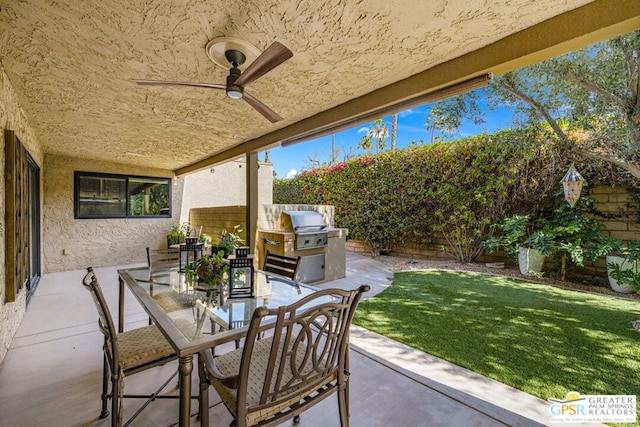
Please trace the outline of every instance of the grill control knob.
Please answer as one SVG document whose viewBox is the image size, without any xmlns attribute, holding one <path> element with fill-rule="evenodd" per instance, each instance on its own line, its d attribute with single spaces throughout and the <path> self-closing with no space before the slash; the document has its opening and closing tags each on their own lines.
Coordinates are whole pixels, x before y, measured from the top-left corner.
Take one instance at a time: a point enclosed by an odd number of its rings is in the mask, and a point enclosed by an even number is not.
<svg viewBox="0 0 640 427">
<path fill-rule="evenodd" d="M 304 244 L 309 244 L 310 242 L 308 239 L 304 241 Z"/>
</svg>

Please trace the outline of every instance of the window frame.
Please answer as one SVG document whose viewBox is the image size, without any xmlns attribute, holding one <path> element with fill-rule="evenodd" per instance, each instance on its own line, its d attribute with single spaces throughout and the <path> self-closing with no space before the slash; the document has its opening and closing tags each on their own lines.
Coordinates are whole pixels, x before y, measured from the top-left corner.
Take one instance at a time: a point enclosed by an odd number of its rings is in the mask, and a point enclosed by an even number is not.
<svg viewBox="0 0 640 427">
<path fill-rule="evenodd" d="M 172 178 L 164 177 L 123 174 L 106 173 L 83 171 L 74 171 L 74 219 L 131 219 L 135 218 L 146 219 L 172 218 Z M 80 212 L 81 203 L 80 198 L 80 179 L 87 178 L 109 178 L 123 180 L 125 181 L 125 196 L 126 198 L 124 215 L 81 215 Z M 131 179 L 165 180 L 168 186 L 168 197 L 169 205 L 167 214 L 149 215 L 130 215 L 131 206 L 130 195 L 130 181 Z"/>
</svg>

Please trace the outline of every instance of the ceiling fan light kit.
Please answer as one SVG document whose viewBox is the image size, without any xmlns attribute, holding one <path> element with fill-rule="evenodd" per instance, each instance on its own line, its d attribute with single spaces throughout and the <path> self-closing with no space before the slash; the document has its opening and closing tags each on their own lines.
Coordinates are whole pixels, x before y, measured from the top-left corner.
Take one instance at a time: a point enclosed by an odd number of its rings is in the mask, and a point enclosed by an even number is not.
<svg viewBox="0 0 640 427">
<path fill-rule="evenodd" d="M 226 83 L 226 93 L 229 98 L 235 99 L 239 99 L 243 98 L 244 94 L 244 88 L 240 86 L 235 84 L 236 80 L 240 77 L 241 73 L 240 69 L 238 67 L 244 60 L 244 55 L 237 51 L 227 51 L 230 52 L 236 52 L 242 55 L 240 63 L 235 62 L 231 62 L 233 66 L 229 71 L 231 73 L 227 76 Z M 232 55 L 227 56 L 231 57 Z"/>
<path fill-rule="evenodd" d="M 141 85 L 164 86 L 183 86 L 225 90 L 227 97 L 234 99 L 243 99 L 253 108 L 273 123 L 281 121 L 281 117 L 267 106 L 249 94 L 245 92 L 245 86 L 256 80 L 293 56 L 292 52 L 279 42 L 275 42 L 262 52 L 248 43 L 238 39 L 228 38 L 218 38 L 208 42 L 205 49 L 210 60 L 230 71 L 225 84 L 188 82 L 170 81 L 146 80 L 137 79 L 132 81 Z M 246 70 L 242 70 L 246 64 Z"/>
<path fill-rule="evenodd" d="M 244 97 L 244 91 L 242 87 L 241 86 L 233 85 L 228 85 L 226 89 L 226 94 L 229 98 L 236 99 L 240 99 Z"/>
</svg>

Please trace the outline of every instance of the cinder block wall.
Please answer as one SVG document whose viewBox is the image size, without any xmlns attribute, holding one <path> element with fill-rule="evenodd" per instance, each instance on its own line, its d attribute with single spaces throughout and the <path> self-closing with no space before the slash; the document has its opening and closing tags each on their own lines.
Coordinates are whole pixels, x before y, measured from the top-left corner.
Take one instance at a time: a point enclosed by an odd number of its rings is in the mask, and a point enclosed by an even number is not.
<svg viewBox="0 0 640 427">
<path fill-rule="evenodd" d="M 633 196 L 625 187 L 613 187 L 601 185 L 595 185 L 590 192 L 590 196 L 596 200 L 595 208 L 607 215 L 611 215 L 613 217 L 604 221 L 606 229 L 611 235 L 624 241 L 640 241 L 640 228 L 639 219 L 640 207 L 637 200 Z"/>
<path fill-rule="evenodd" d="M 210 235 L 213 243 L 217 243 L 221 232 L 225 229 L 229 232 L 233 231 L 233 227 L 239 224 L 242 229 L 241 237 L 246 239 L 246 206 L 224 206 L 220 207 L 192 208 L 189 212 L 189 223 L 194 227 L 203 226 L 202 233 Z"/>
<path fill-rule="evenodd" d="M 595 200 L 594 208 L 609 217 L 603 220 L 607 232 L 616 238 L 627 242 L 632 241 L 640 241 L 640 205 L 637 199 L 623 186 L 612 187 L 607 185 L 595 184 L 589 190 L 589 196 Z M 432 243 L 427 246 L 410 245 L 391 248 L 388 255 L 419 259 L 454 259 L 448 250 L 445 239 L 436 235 Z M 583 267 L 571 266 L 567 272 L 567 279 L 602 286 L 608 286 L 608 281 L 606 267 L 606 261 L 603 256 L 593 264 Z M 514 265 L 503 253 L 490 254 L 485 252 L 478 260 L 478 262 L 505 262 L 509 267 Z M 347 244 L 347 250 L 351 252 L 371 254 L 371 250 L 364 242 L 349 240 Z M 552 269 L 554 260 L 548 258 L 546 266 Z"/>
<path fill-rule="evenodd" d="M 640 205 L 637 199 L 624 187 L 619 186 L 615 187 L 600 185 L 595 185 L 588 194 L 596 201 L 595 208 L 604 214 L 611 217 L 604 219 L 605 229 L 610 235 L 625 242 L 636 241 L 640 241 Z M 576 267 L 572 274 L 572 278 L 583 281 L 588 281 L 592 280 L 596 282 L 600 279 L 600 283 L 606 286 L 608 282 L 606 260 L 604 256 L 595 261 L 594 266 Z"/>
</svg>

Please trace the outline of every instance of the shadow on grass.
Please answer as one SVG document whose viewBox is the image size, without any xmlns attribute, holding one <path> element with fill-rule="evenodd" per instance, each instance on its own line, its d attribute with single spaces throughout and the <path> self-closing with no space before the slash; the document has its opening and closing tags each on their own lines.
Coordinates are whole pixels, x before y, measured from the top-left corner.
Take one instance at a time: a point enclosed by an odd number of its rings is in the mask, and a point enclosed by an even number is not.
<svg viewBox="0 0 640 427">
<path fill-rule="evenodd" d="M 630 324 L 640 317 L 640 302 L 558 288 L 510 278 L 470 273 L 438 271 L 396 273 L 392 285 L 382 293 L 361 303 L 356 314 L 355 323 L 415 348 L 542 398 L 565 396 L 568 391 L 577 391 L 583 394 L 625 394 L 640 395 L 640 335 Z"/>
</svg>

